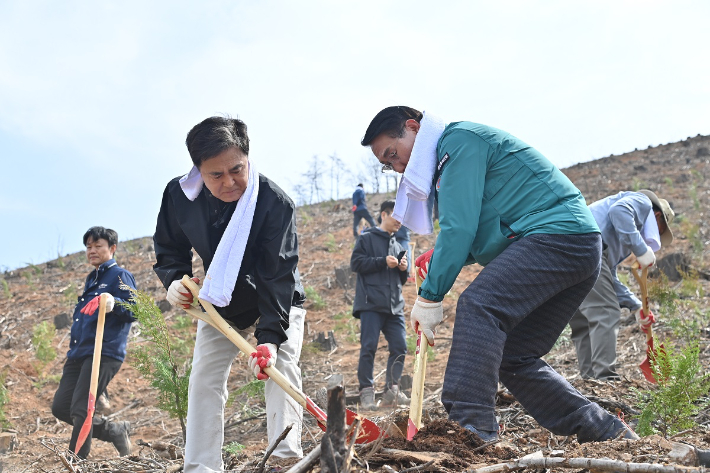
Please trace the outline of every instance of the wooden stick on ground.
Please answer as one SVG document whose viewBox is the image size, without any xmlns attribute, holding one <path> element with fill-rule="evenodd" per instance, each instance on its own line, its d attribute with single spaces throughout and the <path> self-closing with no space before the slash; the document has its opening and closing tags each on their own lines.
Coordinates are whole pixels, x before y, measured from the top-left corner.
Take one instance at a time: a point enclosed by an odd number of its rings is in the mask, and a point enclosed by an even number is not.
<svg viewBox="0 0 710 473">
<path fill-rule="evenodd" d="M 274 442 L 270 445 L 262 459 L 257 466 L 258 468 L 258 473 L 263 473 L 264 471 L 266 462 L 271 455 L 275 449 L 280 443 L 289 433 L 293 429 L 294 424 L 289 424 Z"/>
<path fill-rule="evenodd" d="M 528 469 L 550 469 L 559 468 L 592 470 L 609 472 L 642 473 L 708 473 L 708 469 L 703 467 L 689 467 L 673 465 L 665 465 L 654 463 L 629 463 L 617 460 L 589 458 L 576 458 L 540 457 L 538 458 L 524 458 L 509 462 L 479 468 L 465 471 L 468 473 L 503 473 L 516 470 Z"/>
<path fill-rule="evenodd" d="M 297 463 L 292 466 L 286 473 L 304 473 L 310 470 L 315 463 L 319 460 L 321 453 L 322 447 L 319 443 L 312 451 Z"/>
</svg>

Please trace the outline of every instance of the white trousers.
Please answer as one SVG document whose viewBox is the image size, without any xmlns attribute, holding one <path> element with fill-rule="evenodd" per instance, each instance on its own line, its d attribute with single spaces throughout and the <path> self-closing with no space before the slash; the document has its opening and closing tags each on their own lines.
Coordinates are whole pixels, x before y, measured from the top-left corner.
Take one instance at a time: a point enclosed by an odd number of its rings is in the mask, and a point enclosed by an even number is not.
<svg viewBox="0 0 710 473">
<path fill-rule="evenodd" d="M 189 384 L 184 473 L 210 473 L 223 471 L 222 450 L 224 439 L 224 408 L 228 397 L 227 382 L 233 360 L 239 352 L 238 348 L 216 329 L 203 321 L 199 321 Z M 268 442 L 270 446 L 289 424 L 295 424 L 287 437 L 275 449 L 273 455 L 280 457 L 303 457 L 301 442 L 303 408 L 275 383 L 269 379 L 265 385 Z M 305 310 L 292 306 L 289 315 L 290 325 L 286 333 L 288 340 L 280 345 L 275 366 L 290 382 L 301 389 L 301 371 L 298 365 L 302 346 Z M 244 338 L 254 331 L 254 326 L 239 332 Z"/>
</svg>

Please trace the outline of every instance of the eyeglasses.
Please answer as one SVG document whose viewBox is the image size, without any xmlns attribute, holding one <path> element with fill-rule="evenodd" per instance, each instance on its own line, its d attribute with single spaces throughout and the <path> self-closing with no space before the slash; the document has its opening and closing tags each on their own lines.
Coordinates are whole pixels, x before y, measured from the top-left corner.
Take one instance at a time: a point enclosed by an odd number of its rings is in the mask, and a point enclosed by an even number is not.
<svg viewBox="0 0 710 473">
<path fill-rule="evenodd" d="M 385 157 L 386 163 L 382 165 L 381 172 L 384 173 L 392 171 L 394 171 L 393 164 L 391 163 L 398 161 L 399 161 L 399 156 L 397 155 L 396 144 L 393 152 L 386 158 Z M 399 141 L 398 139 L 397 142 Z"/>
</svg>

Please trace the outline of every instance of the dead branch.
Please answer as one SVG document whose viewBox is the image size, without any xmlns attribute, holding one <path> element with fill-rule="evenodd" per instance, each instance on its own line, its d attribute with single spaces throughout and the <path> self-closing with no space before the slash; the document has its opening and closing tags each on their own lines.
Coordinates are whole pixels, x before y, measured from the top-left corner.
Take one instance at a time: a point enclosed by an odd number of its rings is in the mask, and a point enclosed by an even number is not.
<svg viewBox="0 0 710 473">
<path fill-rule="evenodd" d="M 312 451 L 297 463 L 290 468 L 286 473 L 305 473 L 310 470 L 315 463 L 318 462 L 321 452 L 321 444 L 318 444 Z"/>
<path fill-rule="evenodd" d="M 258 468 L 258 473 L 263 473 L 265 466 L 266 462 L 280 442 L 286 437 L 293 428 L 294 424 L 289 424 L 279 436 L 267 450 L 265 454 L 257 466 Z"/>
<path fill-rule="evenodd" d="M 656 463 L 634 463 L 608 459 L 582 458 L 537 457 L 539 458 L 523 458 L 510 462 L 492 465 L 466 471 L 466 473 L 501 473 L 529 468 L 534 469 L 547 469 L 560 468 L 593 470 L 610 472 L 641 473 L 707 473 L 707 469 L 703 467 L 689 467 L 674 465 L 664 465 Z"/>
</svg>

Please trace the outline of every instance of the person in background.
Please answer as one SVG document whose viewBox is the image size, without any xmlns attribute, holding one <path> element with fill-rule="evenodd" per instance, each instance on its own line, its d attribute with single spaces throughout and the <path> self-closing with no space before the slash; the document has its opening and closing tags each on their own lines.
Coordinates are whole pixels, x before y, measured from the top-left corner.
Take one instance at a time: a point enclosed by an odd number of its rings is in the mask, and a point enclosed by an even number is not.
<svg viewBox="0 0 710 473">
<path fill-rule="evenodd" d="M 99 297 L 103 292 L 107 294 L 106 312 L 97 391 L 103 393 L 111 380 L 119 371 L 126 355 L 127 340 L 134 317 L 130 309 L 116 302 L 130 302 L 132 290 L 136 289 L 135 279 L 129 271 L 119 266 L 113 258 L 117 248 L 118 236 L 116 231 L 99 226 L 90 228 L 83 236 L 87 259 L 94 268 L 86 277 L 84 289 L 74 309 L 69 349 L 59 385 L 53 399 L 52 412 L 57 419 L 73 426 L 69 449 L 82 458 L 87 458 L 91 448 L 91 437 L 113 444 L 121 457 L 131 453 L 130 432 L 130 423 L 126 421 L 109 420 L 96 414 L 93 418 L 91 431 L 78 453 L 75 449 L 78 437 L 88 413 L 88 403 L 98 316 Z"/>
<path fill-rule="evenodd" d="M 353 213 L 353 235 L 356 240 L 358 237 L 358 227 L 363 217 L 367 222 L 373 229 L 376 225 L 367 208 L 365 196 L 364 187 L 362 183 L 359 183 L 354 192 L 352 198 L 353 205 L 352 209 Z"/>
<path fill-rule="evenodd" d="M 643 314 L 641 301 L 619 280 L 617 274 L 617 265 L 633 253 L 641 268 L 655 265 L 655 252 L 672 244 L 673 235 L 669 225 L 675 215 L 668 202 L 649 190 L 641 190 L 637 192 L 621 192 L 593 203 L 589 207 L 601 231 L 603 247 L 600 275 L 592 289 L 573 316 L 569 324 L 572 330 L 571 336 L 576 349 L 581 377 L 608 380 L 620 379 L 616 369 L 617 353 L 616 348 L 620 322 L 620 307 L 625 307 L 635 314 L 644 332 L 655 319 L 653 313 Z"/>
<path fill-rule="evenodd" d="M 361 408 L 368 410 L 375 409 L 374 381 L 373 377 L 374 361 L 381 331 L 384 335 L 389 347 L 383 405 L 389 407 L 408 404 L 409 400 L 399 389 L 399 381 L 401 377 L 407 349 L 406 344 L 406 331 L 404 319 L 404 299 L 402 295 L 402 286 L 407 280 L 407 258 L 405 253 L 399 261 L 397 257 L 404 251 L 394 236 L 401 224 L 391 216 L 394 206 L 394 201 L 385 201 L 380 206 L 379 226 L 366 229 L 357 241 L 351 257 L 351 270 L 357 274 L 356 296 L 353 305 L 353 316 L 360 319 L 361 331 L 361 345 L 358 369 Z"/>
<path fill-rule="evenodd" d="M 415 263 L 424 279 L 410 316 L 413 330 L 419 329 L 434 345 L 436 328 L 443 320 L 443 300 L 465 264 L 480 263 L 484 268 L 458 299 L 453 336 L 441 397 L 450 419 L 487 441 L 497 440 L 499 427 L 495 412 L 495 400 L 500 380 L 538 423 L 557 435 L 576 435 L 579 442 L 599 441 L 622 437 L 639 439 L 623 421 L 586 398 L 541 358 L 549 352 L 599 275 L 602 245 L 600 232 L 581 194 L 571 181 L 537 150 L 507 132 L 486 125 L 464 121 L 447 124 L 437 116 L 404 106 L 383 108 L 371 121 L 360 144 L 369 147 L 385 169 L 403 173 L 393 216 L 418 234 L 433 234 L 432 210 L 427 201 L 433 192 L 438 202 L 440 230 L 434 249 L 417 258 Z"/>
<path fill-rule="evenodd" d="M 395 233 L 395 237 L 397 241 L 407 253 L 406 252 L 408 264 L 407 269 L 408 277 L 407 282 L 414 282 L 413 278 L 409 276 L 411 268 L 411 263 L 412 259 L 410 243 L 410 231 L 405 225 L 401 225 L 399 229 Z"/>
</svg>

